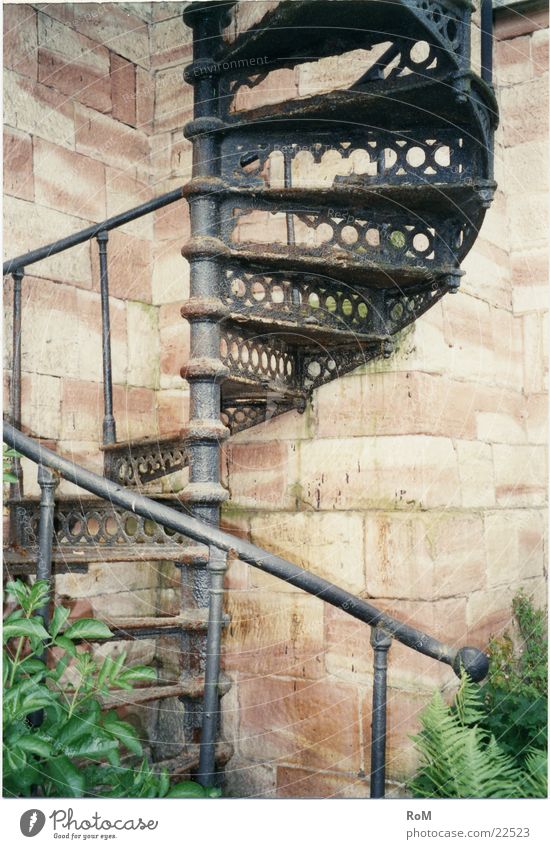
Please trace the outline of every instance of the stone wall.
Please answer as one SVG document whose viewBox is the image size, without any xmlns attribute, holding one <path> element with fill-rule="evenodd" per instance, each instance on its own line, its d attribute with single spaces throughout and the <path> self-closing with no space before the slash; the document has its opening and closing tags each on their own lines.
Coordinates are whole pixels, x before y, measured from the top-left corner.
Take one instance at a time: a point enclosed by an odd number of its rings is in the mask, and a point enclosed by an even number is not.
<svg viewBox="0 0 550 849">
<path fill-rule="evenodd" d="M 318 390 L 304 415 L 291 413 L 237 436 L 225 447 L 224 470 L 231 495 L 224 524 L 450 643 L 484 645 L 489 634 L 506 627 L 512 596 L 520 585 L 541 597 L 545 566 L 546 424 L 546 154 L 547 28 L 540 16 L 535 26 L 501 17 L 495 59 L 501 120 L 495 156 L 499 191 L 476 246 L 465 263 L 467 274 L 459 294 L 445 299 L 402 336 L 391 360 L 373 363 Z M 182 3 L 5 5 L 5 256 L 22 253 L 183 184 L 191 174 L 191 149 L 181 130 L 191 115 L 192 91 L 182 81 L 182 69 L 191 59 L 191 34 L 181 20 Z M 224 729 L 237 751 L 227 770 L 229 792 L 246 796 L 365 796 L 369 757 L 372 660 L 367 628 L 313 599 L 235 561 L 229 571 L 227 605 L 233 621 L 225 637 L 224 666 L 236 683 L 224 700 Z M 188 292 L 188 266 L 179 251 L 190 227 L 184 201 L 113 233 L 109 241 L 115 402 L 119 439 L 175 431 L 188 419 L 188 394 L 178 371 L 188 355 L 188 333 L 178 311 Z M 89 468 L 101 469 L 101 350 L 97 250 L 92 243 L 33 265 L 24 283 L 23 368 L 23 423 Z M 58 592 L 78 601 L 78 611 L 142 615 L 175 612 L 177 575 L 170 564 L 94 565 L 87 576 L 59 577 Z M 415 764 L 409 737 L 434 686 L 451 693 L 455 677 L 446 669 L 397 645 L 391 649 L 388 765 L 395 792 Z M 242 107 L 261 96 L 273 100 L 310 93 L 314 84 L 311 65 L 240 93 Z M 174 653 L 151 640 L 133 644 L 140 657 L 175 675 Z M 274 3 L 240 3 L 228 39 L 251 24 Z M 353 66 L 329 59 L 323 67 L 326 85 L 345 84 Z M 151 737 L 163 737 L 158 717 L 149 711 L 143 719 Z M 25 464 L 27 491 L 35 491 L 34 470 Z M 6 337 L 9 342 L 10 300 L 8 283 Z"/>
</svg>

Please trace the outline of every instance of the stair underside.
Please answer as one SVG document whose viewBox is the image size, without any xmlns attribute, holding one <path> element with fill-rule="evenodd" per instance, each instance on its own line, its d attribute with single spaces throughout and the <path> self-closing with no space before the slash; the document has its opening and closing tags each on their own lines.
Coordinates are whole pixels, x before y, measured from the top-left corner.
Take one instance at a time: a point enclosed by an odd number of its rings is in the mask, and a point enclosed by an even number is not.
<svg viewBox="0 0 550 849">
<path fill-rule="evenodd" d="M 249 30 L 243 33 L 231 44 L 226 45 L 218 59 L 232 63 L 261 56 L 273 63 L 284 65 L 304 61 L 304 53 L 317 57 L 335 55 L 354 48 L 364 46 L 369 39 L 375 43 L 379 33 L 390 33 L 420 40 L 426 36 L 426 25 L 422 18 L 409 13 L 419 7 L 407 0 L 393 0 L 389 3 L 378 0 L 340 0 L 338 4 L 316 0 L 306 0 L 300 3 L 290 2 L 279 3 L 275 9 L 267 11 L 259 23 Z M 447 15 L 454 17 L 471 8 L 470 0 L 447 0 Z M 280 38 L 273 38 L 274 31 L 280 33 Z"/>
</svg>

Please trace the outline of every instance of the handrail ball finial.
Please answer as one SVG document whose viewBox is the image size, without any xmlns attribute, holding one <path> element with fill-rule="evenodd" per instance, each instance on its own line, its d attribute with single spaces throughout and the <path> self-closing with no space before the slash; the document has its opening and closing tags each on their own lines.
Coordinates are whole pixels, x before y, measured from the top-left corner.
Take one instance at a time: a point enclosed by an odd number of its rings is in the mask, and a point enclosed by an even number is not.
<svg viewBox="0 0 550 849">
<path fill-rule="evenodd" d="M 477 648 L 469 647 L 462 647 L 457 653 L 452 665 L 453 669 L 457 676 L 461 675 L 462 669 L 466 672 L 473 682 L 481 682 L 487 675 L 489 668 L 489 659 L 486 654 Z"/>
</svg>

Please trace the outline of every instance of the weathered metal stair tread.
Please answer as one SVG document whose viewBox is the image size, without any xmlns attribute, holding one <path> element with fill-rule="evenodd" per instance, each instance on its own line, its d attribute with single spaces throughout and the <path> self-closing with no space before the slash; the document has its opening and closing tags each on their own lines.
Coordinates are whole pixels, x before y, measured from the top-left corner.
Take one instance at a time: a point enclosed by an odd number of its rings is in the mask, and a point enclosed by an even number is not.
<svg viewBox="0 0 550 849">
<path fill-rule="evenodd" d="M 262 333 L 277 333 L 279 339 L 293 345 L 296 349 L 307 348 L 320 344 L 330 345 L 336 348 L 349 345 L 355 345 L 360 342 L 367 343 L 376 343 L 388 338 L 388 334 L 372 331 L 362 331 L 345 326 L 344 321 L 341 328 L 329 325 L 325 326 L 322 318 L 317 318 L 311 315 L 302 315 L 301 320 L 307 319 L 309 323 L 296 324 L 292 317 L 283 318 L 251 311 L 248 317 L 240 313 L 231 313 L 230 319 L 237 327 L 241 324 L 249 328 L 255 328 Z"/>
<path fill-rule="evenodd" d="M 200 563 L 206 564 L 208 558 L 204 547 L 191 545 L 187 546 L 149 546 L 145 544 L 126 546 L 109 546 L 102 544 L 97 546 L 79 547 L 66 545 L 54 547 L 52 553 L 52 564 L 56 573 L 85 571 L 81 567 L 94 562 L 117 564 L 138 561 L 168 561 Z M 4 569 L 13 574 L 35 574 L 38 552 L 37 548 L 21 549 L 5 548 L 3 552 L 4 562 Z"/>
<path fill-rule="evenodd" d="M 304 2 L 281 2 L 275 9 L 271 10 L 252 28 L 246 31 L 224 50 L 219 59 L 223 62 L 236 62 L 261 56 L 266 58 L 271 66 L 288 65 L 292 59 L 296 62 L 308 61 L 307 51 L 312 59 L 342 53 L 357 47 L 364 47 L 370 33 L 380 32 L 420 39 L 426 36 L 426 30 L 420 19 L 409 14 L 414 7 L 408 0 L 359 0 L 340 0 L 337 4 L 332 0 L 304 0 Z M 471 0 L 446 0 L 449 6 L 459 10 L 471 8 Z M 278 30 L 280 37 L 273 37 Z"/>
<path fill-rule="evenodd" d="M 72 496 L 61 496 L 56 501 L 54 519 L 53 563 L 126 562 L 141 560 L 169 560 L 188 563 L 206 563 L 208 555 L 207 548 L 196 544 L 181 534 L 170 532 L 154 520 L 144 519 L 131 512 L 114 506 L 107 501 L 94 498 L 76 498 Z M 7 552 L 6 561 L 12 564 L 28 563 L 36 560 L 40 506 L 40 500 L 36 497 L 27 497 L 11 504 L 15 511 L 18 545 Z M 155 501 L 182 510 L 186 508 L 176 494 L 164 494 Z"/>
<path fill-rule="evenodd" d="M 200 699 L 204 693 L 204 676 L 187 676 L 180 682 L 151 687 L 136 688 L 132 690 L 114 690 L 101 700 L 104 708 L 110 708 L 141 704 L 166 698 L 179 698 Z M 228 692 L 231 683 L 227 677 L 221 676 L 219 684 L 220 696 Z"/>
<path fill-rule="evenodd" d="M 189 608 L 181 611 L 179 615 L 171 616 L 123 617 L 104 617 L 105 622 L 113 633 L 115 639 L 130 639 L 155 635 L 164 635 L 186 631 L 198 632 L 208 630 L 208 608 Z M 224 616 L 224 625 L 229 622 L 229 618 Z"/>
<path fill-rule="evenodd" d="M 238 262 L 243 269 L 253 269 L 261 273 L 269 273 L 273 271 L 293 271 L 320 275 L 330 280 L 347 283 L 361 287 L 375 287 L 400 290 L 405 287 L 410 287 L 425 283 L 426 279 L 442 278 L 456 273 L 458 264 L 448 262 L 436 267 L 433 263 L 421 264 L 407 264 L 404 260 L 401 265 L 388 260 L 372 258 L 358 260 L 351 251 L 328 246 L 313 248 L 302 245 L 291 246 L 270 244 L 266 245 L 250 242 L 243 243 L 229 247 L 218 239 L 219 247 L 233 263 Z"/>
<path fill-rule="evenodd" d="M 438 181 L 436 174 L 433 182 L 428 174 L 423 180 L 417 179 L 409 183 L 403 182 L 380 181 L 380 177 L 365 177 L 355 175 L 348 177 L 337 177 L 332 186 L 318 187 L 313 185 L 301 187 L 268 187 L 260 185 L 245 186 L 219 181 L 209 186 L 209 192 L 214 188 L 217 195 L 234 202 L 241 198 L 253 203 L 254 207 L 280 212 L 302 211 L 309 209 L 318 210 L 328 206 L 340 207 L 345 213 L 383 208 L 394 213 L 409 210 L 454 214 L 461 208 L 481 199 L 489 205 L 484 196 L 496 188 L 496 182 L 489 180 L 468 178 L 464 179 L 457 178 L 453 181 Z M 200 194 L 203 181 L 198 180 L 189 182 L 183 192 L 188 195 Z"/>
<path fill-rule="evenodd" d="M 231 113 L 225 117 L 229 125 L 253 125 L 257 123 L 297 129 L 302 120 L 310 126 L 316 121 L 326 129 L 326 122 L 333 121 L 340 126 L 350 124 L 383 125 L 385 130 L 402 130 L 406 127 L 429 123 L 434 128 L 470 127 L 473 134 L 478 124 L 478 116 L 468 96 L 462 100 L 458 97 L 471 86 L 482 108 L 486 110 L 488 120 L 494 128 L 498 123 L 498 110 L 493 91 L 473 73 L 464 71 L 459 74 L 449 73 L 438 79 L 415 73 L 389 81 L 381 81 L 379 90 L 365 90 L 358 87 L 298 98 Z M 381 123 L 381 112 L 385 117 Z"/>
<path fill-rule="evenodd" d="M 198 744 L 189 744 L 181 754 L 172 758 L 161 760 L 154 764 L 154 769 L 167 769 L 170 774 L 174 776 L 185 776 L 197 769 L 199 762 L 200 748 Z M 219 768 L 226 765 L 233 755 L 234 751 L 234 747 L 229 742 L 221 741 L 215 745 L 215 760 L 216 764 Z"/>
<path fill-rule="evenodd" d="M 140 486 L 182 470 L 188 465 L 188 455 L 185 443 L 185 438 L 180 431 L 112 444 L 101 445 L 101 449 L 105 455 L 105 473 L 108 478 L 127 486 Z"/>
</svg>

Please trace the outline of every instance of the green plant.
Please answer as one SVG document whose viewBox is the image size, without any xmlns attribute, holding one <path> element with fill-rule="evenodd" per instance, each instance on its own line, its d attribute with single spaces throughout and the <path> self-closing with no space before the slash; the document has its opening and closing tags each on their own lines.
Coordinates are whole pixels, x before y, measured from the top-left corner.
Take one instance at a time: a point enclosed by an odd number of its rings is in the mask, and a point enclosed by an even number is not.
<svg viewBox="0 0 550 849">
<path fill-rule="evenodd" d="M 499 637 L 492 638 L 489 644 L 490 668 L 487 681 L 482 688 L 485 710 L 482 726 L 493 735 L 502 749 L 517 759 L 520 764 L 526 760 L 527 754 L 532 748 L 547 748 L 547 736 L 548 647 L 545 609 L 535 609 L 531 599 L 521 590 L 514 599 L 512 604 L 514 627 Z"/>
<path fill-rule="evenodd" d="M 421 768 L 408 786 L 416 798 L 518 798 L 547 797 L 546 770 L 546 754 L 543 750 L 530 749 L 522 766 L 510 755 L 502 750 L 493 736 L 483 728 L 486 708 L 480 687 L 473 683 L 464 672 L 453 706 L 446 705 L 439 693 L 435 694 L 431 702 L 421 715 L 421 732 L 413 738 L 421 757 Z"/>
<path fill-rule="evenodd" d="M 5 443 L 3 445 L 3 483 L 17 483 L 18 481 L 17 477 L 13 473 L 12 469 L 13 465 L 13 459 L 22 456 L 13 449 L 9 449 Z"/>
<path fill-rule="evenodd" d="M 103 710 L 101 700 L 112 688 L 131 690 L 136 683 L 155 679 L 156 671 L 143 665 L 125 666 L 126 654 L 122 653 L 115 659 L 107 656 L 100 664 L 78 641 L 103 639 L 113 635 L 105 624 L 95 619 L 82 619 L 68 623 L 69 610 L 61 606 L 55 607 L 49 627 L 45 627 L 38 611 L 50 600 L 47 581 L 37 581 L 31 587 L 18 580 L 7 583 L 6 592 L 17 604 L 4 620 L 4 700 L 3 704 L 4 794 L 10 796 L 30 796 L 32 791 L 42 796 L 172 797 L 221 796 L 218 788 L 205 788 L 194 782 L 182 782 L 171 787 L 167 771 L 156 772 L 143 756 L 142 746 L 132 725 L 121 720 L 114 710 Z M 43 658 L 49 649 L 56 655 L 55 665 L 49 666 Z M 139 762 L 127 762 L 132 755 Z"/>
<path fill-rule="evenodd" d="M 513 630 L 491 639 L 489 645 L 490 666 L 487 681 L 480 687 L 463 676 L 454 704 L 449 708 L 438 693 L 421 716 L 422 730 L 414 739 L 422 759 L 422 767 L 410 784 L 413 794 L 423 797 L 545 797 L 547 792 L 547 710 L 548 656 L 546 611 L 535 609 L 532 600 L 520 590 L 512 602 Z"/>
</svg>

